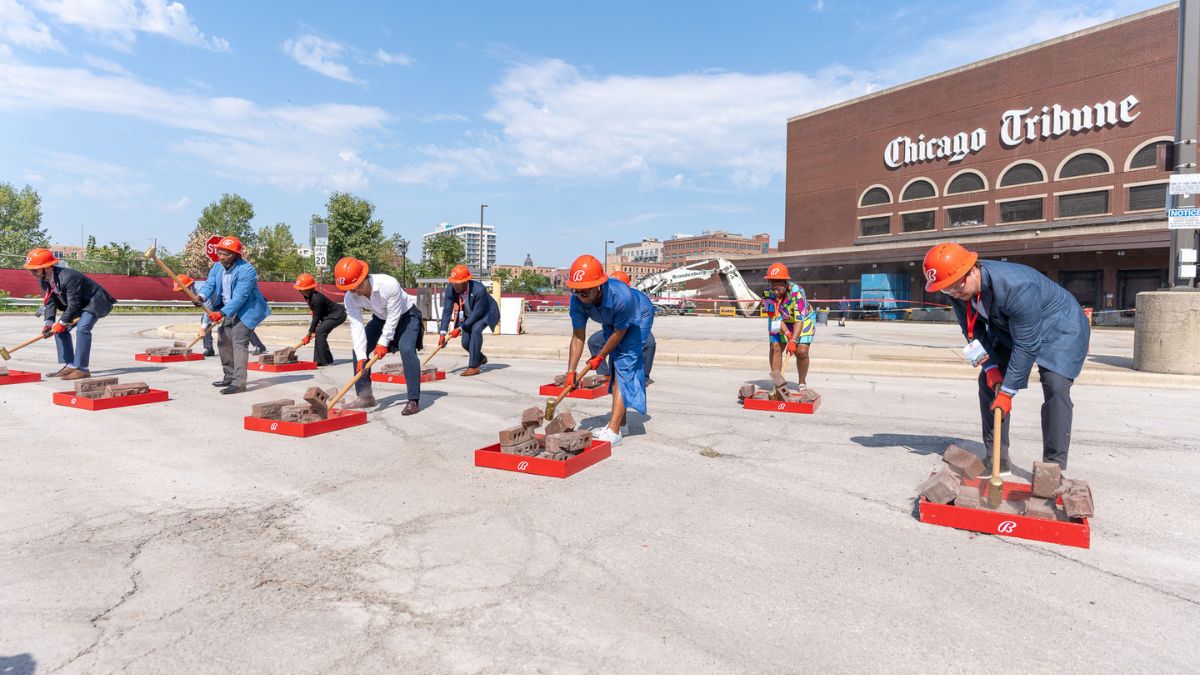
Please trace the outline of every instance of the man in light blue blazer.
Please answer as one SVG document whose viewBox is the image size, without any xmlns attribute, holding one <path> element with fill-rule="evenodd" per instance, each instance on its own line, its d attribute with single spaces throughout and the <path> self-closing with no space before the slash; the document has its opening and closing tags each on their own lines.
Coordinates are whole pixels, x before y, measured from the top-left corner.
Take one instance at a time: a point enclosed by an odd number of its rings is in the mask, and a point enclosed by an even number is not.
<svg viewBox="0 0 1200 675">
<path fill-rule="evenodd" d="M 223 379 L 212 383 L 224 394 L 245 392 L 251 333 L 271 312 L 259 288 L 256 268 L 242 258 L 242 244 L 236 236 L 223 237 L 217 247 L 219 262 L 212 267 L 198 295 L 204 298 L 209 310 L 208 317 L 214 324 L 218 324 L 218 349 L 223 369 Z"/>
<path fill-rule="evenodd" d="M 984 442 L 989 456 L 985 466 L 990 474 L 995 409 L 1003 411 L 1001 438 L 1001 474 L 1009 471 L 1009 416 L 1014 395 L 1027 387 L 1032 367 L 1037 364 L 1044 397 L 1041 413 L 1043 440 L 1043 461 L 1056 463 L 1066 469 L 1073 417 L 1070 389 L 1082 369 L 1090 338 L 1090 327 L 1080 305 L 1070 293 L 1033 268 L 1019 264 L 978 259 L 978 255 L 955 243 L 942 243 L 929 250 L 924 261 L 927 292 L 939 291 L 951 297 L 951 304 L 969 348 L 976 340 L 983 370 L 979 377 L 979 396 Z"/>
</svg>

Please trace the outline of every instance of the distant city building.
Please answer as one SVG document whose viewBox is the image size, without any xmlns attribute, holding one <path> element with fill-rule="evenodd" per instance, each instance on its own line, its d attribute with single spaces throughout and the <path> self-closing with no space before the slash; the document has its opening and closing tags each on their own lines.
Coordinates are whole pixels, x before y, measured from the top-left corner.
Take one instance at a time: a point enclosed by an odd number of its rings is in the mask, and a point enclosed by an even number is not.
<svg viewBox="0 0 1200 675">
<path fill-rule="evenodd" d="M 662 262 L 669 264 L 671 268 L 683 265 L 690 259 L 697 259 L 709 257 L 724 257 L 768 254 L 771 250 L 769 234 L 757 234 L 747 238 L 739 234 L 718 230 L 704 232 L 697 236 L 679 236 L 662 242 Z"/>
<path fill-rule="evenodd" d="M 56 257 L 63 259 L 84 259 L 87 250 L 84 246 L 52 244 L 49 247 Z"/>
<path fill-rule="evenodd" d="M 473 273 L 480 274 L 485 273 L 495 265 L 496 255 L 496 235 L 494 227 L 490 225 L 482 225 L 482 231 L 479 223 L 466 223 L 455 225 L 443 222 L 438 225 L 434 231 L 423 235 L 423 242 L 427 243 L 432 237 L 444 233 L 451 234 L 463 242 L 466 252 L 467 263 Z M 481 258 L 481 239 L 484 244 L 482 249 L 486 254 Z"/>
<path fill-rule="evenodd" d="M 664 262 L 643 262 L 623 261 L 617 256 L 610 256 L 607 271 L 609 275 L 617 271 L 622 271 L 630 276 L 632 284 L 636 285 L 642 278 L 674 268 L 674 266 Z"/>
<path fill-rule="evenodd" d="M 630 262 L 662 262 L 663 248 L 663 243 L 656 238 L 645 238 L 639 242 L 624 244 L 616 248 L 616 253 L 622 260 Z"/>
<path fill-rule="evenodd" d="M 514 277 L 518 276 L 524 272 L 531 271 L 542 276 L 546 277 L 551 280 L 551 285 L 554 286 L 554 275 L 559 268 L 535 265 L 530 254 L 527 253 L 525 261 L 521 266 L 500 264 L 494 265 L 489 269 L 489 274 L 494 274 L 499 271 L 506 271 Z"/>
</svg>

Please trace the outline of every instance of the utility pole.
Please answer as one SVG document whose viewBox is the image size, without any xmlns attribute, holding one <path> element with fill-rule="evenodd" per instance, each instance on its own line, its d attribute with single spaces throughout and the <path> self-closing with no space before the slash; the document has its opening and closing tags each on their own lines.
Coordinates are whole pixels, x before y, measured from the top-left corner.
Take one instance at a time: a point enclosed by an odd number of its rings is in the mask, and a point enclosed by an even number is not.
<svg viewBox="0 0 1200 675">
<path fill-rule="evenodd" d="M 1197 80 L 1200 76 L 1200 0 L 1181 0 L 1179 14 L 1176 117 L 1174 166 L 1170 167 L 1175 175 L 1195 174 L 1197 165 L 1197 141 L 1198 95 Z M 1197 229 L 1172 229 L 1171 236 L 1169 288 L 1194 288 L 1197 244 Z M 1174 195 L 1168 194 L 1168 208 L 1196 208 L 1196 198 L 1194 194 Z M 1182 276 L 1181 272 L 1190 264 L 1191 276 Z"/>
</svg>

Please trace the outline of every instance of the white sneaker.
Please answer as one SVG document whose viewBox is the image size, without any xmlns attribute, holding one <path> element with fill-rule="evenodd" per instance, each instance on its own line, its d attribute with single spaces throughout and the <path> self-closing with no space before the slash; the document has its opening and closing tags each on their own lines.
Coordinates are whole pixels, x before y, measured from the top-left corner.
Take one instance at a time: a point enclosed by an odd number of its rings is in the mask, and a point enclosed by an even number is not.
<svg viewBox="0 0 1200 675">
<path fill-rule="evenodd" d="M 597 434 L 595 430 L 593 432 L 593 438 L 600 441 L 610 443 L 610 445 L 614 447 L 620 445 L 623 440 L 623 436 L 620 434 L 612 432 L 610 428 L 604 426 Z"/>
</svg>

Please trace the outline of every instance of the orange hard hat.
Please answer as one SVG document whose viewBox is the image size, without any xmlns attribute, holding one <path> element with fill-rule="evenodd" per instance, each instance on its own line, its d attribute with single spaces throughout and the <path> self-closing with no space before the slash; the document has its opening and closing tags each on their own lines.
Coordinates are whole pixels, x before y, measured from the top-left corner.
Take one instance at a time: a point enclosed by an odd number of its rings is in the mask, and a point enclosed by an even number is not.
<svg viewBox="0 0 1200 675">
<path fill-rule="evenodd" d="M 770 265 L 764 278 L 769 281 L 774 280 L 790 280 L 790 276 L 788 268 L 782 263 L 774 263 Z"/>
<path fill-rule="evenodd" d="M 616 271 L 611 274 L 611 278 L 619 280 L 627 285 L 631 285 L 631 281 L 629 275 L 623 271 Z"/>
<path fill-rule="evenodd" d="M 180 274 L 175 279 L 173 289 L 175 292 L 179 292 L 193 284 L 195 280 L 186 274 Z"/>
<path fill-rule="evenodd" d="M 597 287 L 604 283 L 608 277 L 601 262 L 592 255 L 585 254 L 578 257 L 573 263 L 570 269 L 566 283 L 569 288 L 576 289 L 584 289 Z"/>
<path fill-rule="evenodd" d="M 43 248 L 34 248 L 28 252 L 23 268 L 31 270 L 47 268 L 56 264 L 59 260 L 49 249 Z"/>
<path fill-rule="evenodd" d="M 453 268 L 449 276 L 449 282 L 458 283 L 469 281 L 472 277 L 470 270 L 466 265 L 460 264 Z"/>
<path fill-rule="evenodd" d="M 242 244 L 239 238 L 235 236 L 226 236 L 215 246 L 219 250 L 226 250 L 234 253 L 240 255 L 242 254 Z"/>
<path fill-rule="evenodd" d="M 310 273 L 303 273 L 297 277 L 296 281 L 293 288 L 299 291 L 313 289 L 317 286 L 315 278 Z"/>
<path fill-rule="evenodd" d="M 348 291 L 358 287 L 369 274 L 369 266 L 367 262 L 351 257 L 344 257 L 338 261 L 334 269 L 335 285 L 339 290 Z"/>
<path fill-rule="evenodd" d="M 936 292 L 955 284 L 966 275 L 975 264 L 978 258 L 978 254 L 968 250 L 956 243 L 939 243 L 932 247 L 924 257 L 923 266 L 924 275 L 927 282 L 925 288 L 926 292 Z"/>
</svg>

